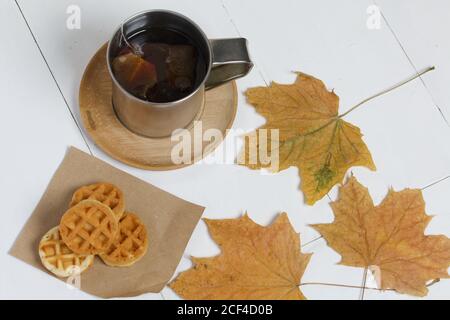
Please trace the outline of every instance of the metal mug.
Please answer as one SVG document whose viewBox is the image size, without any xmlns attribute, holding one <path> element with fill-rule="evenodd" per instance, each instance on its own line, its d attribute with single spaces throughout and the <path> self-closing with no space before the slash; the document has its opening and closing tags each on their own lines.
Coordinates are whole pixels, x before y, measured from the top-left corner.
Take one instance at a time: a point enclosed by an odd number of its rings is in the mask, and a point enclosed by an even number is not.
<svg viewBox="0 0 450 320">
<path fill-rule="evenodd" d="M 187 127 L 195 118 L 201 109 L 205 101 L 205 91 L 246 75 L 252 69 L 253 65 L 249 57 L 247 46 L 247 40 L 243 38 L 209 40 L 199 26 L 188 18 L 175 12 L 164 10 L 151 10 L 136 14 L 125 21 L 114 34 L 108 45 L 107 52 L 107 63 L 109 72 L 112 79 L 112 101 L 115 112 L 122 123 L 130 130 L 140 135 L 148 137 L 163 137 L 171 135 L 174 130 Z M 191 39 L 204 58 L 206 66 L 206 73 L 192 93 L 176 101 L 161 103 L 150 102 L 136 97 L 123 88 L 114 75 L 111 65 L 112 61 L 117 55 L 121 44 L 122 30 L 126 38 L 150 27 L 167 28 L 181 32 Z"/>
</svg>

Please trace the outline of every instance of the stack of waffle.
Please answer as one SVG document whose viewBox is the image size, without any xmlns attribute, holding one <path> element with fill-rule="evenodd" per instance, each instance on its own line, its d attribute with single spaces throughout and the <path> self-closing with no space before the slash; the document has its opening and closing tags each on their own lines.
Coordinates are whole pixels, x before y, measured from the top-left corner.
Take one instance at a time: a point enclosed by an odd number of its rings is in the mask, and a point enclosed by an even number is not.
<svg viewBox="0 0 450 320">
<path fill-rule="evenodd" d="M 99 255 L 105 264 L 115 267 L 125 267 L 133 265 L 145 255 L 148 247 L 148 241 L 146 227 L 136 214 L 125 211 L 125 203 L 122 191 L 111 183 L 98 183 L 79 188 L 74 194 L 69 208 L 63 215 L 59 225 L 48 231 L 42 238 L 39 245 L 39 255 L 44 266 L 51 272 L 60 277 L 67 277 L 79 274 L 87 269 L 93 264 L 95 255 Z"/>
</svg>

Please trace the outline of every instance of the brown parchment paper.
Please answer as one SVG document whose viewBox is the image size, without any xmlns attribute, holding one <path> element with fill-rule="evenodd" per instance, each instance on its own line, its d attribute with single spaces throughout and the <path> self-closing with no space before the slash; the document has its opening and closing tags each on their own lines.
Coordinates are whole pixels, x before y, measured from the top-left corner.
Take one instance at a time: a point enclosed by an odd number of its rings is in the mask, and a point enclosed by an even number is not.
<svg viewBox="0 0 450 320">
<path fill-rule="evenodd" d="M 205 208 L 181 199 L 143 181 L 75 148 L 71 147 L 50 182 L 44 194 L 20 233 L 10 251 L 11 255 L 53 276 L 42 266 L 38 254 L 38 245 L 41 238 L 50 228 L 58 225 L 61 217 L 66 210 L 73 193 L 79 186 L 104 181 L 111 182 L 124 191 L 126 210 L 137 213 L 147 227 L 149 240 L 149 246 L 146 255 L 133 266 L 127 268 L 107 267 L 97 256 L 93 265 L 81 275 L 81 290 L 103 298 L 134 296 L 149 292 L 159 293 L 172 276 L 179 262 L 194 229 Z"/>
</svg>

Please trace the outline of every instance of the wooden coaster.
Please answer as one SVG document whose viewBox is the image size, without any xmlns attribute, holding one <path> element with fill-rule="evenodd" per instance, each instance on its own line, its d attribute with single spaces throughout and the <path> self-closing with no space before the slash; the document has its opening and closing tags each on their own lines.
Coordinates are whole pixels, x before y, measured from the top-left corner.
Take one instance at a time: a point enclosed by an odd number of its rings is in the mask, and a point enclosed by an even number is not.
<svg viewBox="0 0 450 320">
<path fill-rule="evenodd" d="M 194 150 L 202 148 L 191 148 L 191 155 L 192 163 L 188 164 L 173 164 L 171 157 L 172 148 L 180 141 L 171 141 L 171 137 L 157 138 L 150 138 L 137 135 L 126 128 L 117 117 L 111 103 L 112 85 L 106 63 L 106 44 L 93 56 L 85 71 L 80 86 L 79 98 L 80 112 L 83 124 L 93 141 L 104 151 L 112 157 L 131 166 L 151 170 L 169 170 L 187 166 L 199 160 L 211 152 L 221 143 L 220 139 L 211 141 L 203 142 L 203 150 Z M 218 129 L 225 136 L 234 120 L 237 109 L 237 90 L 236 85 L 234 81 L 206 92 L 205 104 L 194 121 L 201 121 L 203 134 L 207 129 Z M 193 137 L 194 128 L 193 123 L 187 128 Z"/>
</svg>

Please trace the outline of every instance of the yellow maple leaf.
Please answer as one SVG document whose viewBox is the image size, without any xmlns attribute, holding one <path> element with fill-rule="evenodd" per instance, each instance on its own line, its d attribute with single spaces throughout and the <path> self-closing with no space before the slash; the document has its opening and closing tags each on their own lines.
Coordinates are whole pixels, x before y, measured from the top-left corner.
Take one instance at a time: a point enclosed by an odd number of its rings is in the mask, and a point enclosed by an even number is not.
<svg viewBox="0 0 450 320">
<path fill-rule="evenodd" d="M 247 215 L 237 219 L 213 220 L 204 219 L 211 235 L 222 251 L 220 255 L 210 258 L 191 258 L 194 264 L 193 268 L 182 273 L 169 285 L 177 294 L 186 299 L 305 299 L 299 288 L 301 278 L 308 264 L 311 254 L 301 254 L 300 249 L 300 241 L 299 236 L 292 227 L 286 214 L 282 213 L 268 228 L 261 226 L 252 221 Z"/>
<path fill-rule="evenodd" d="M 301 180 L 301 187 L 306 199 L 306 203 L 311 205 L 322 198 L 336 183 L 341 183 L 348 169 L 354 166 L 364 166 L 372 170 L 376 169 L 369 151 L 362 139 L 362 135 L 359 128 L 345 121 L 338 115 L 339 97 L 333 92 L 328 91 L 322 81 L 306 74 L 298 73 L 295 83 L 288 85 L 273 83 L 268 87 L 260 87 L 248 89 L 246 93 L 248 102 L 254 106 L 258 112 L 266 118 L 266 124 L 257 130 L 256 137 L 260 137 L 258 132 L 262 129 L 279 129 L 279 143 L 278 148 L 273 147 L 270 141 L 266 142 L 258 139 L 257 148 L 279 153 L 279 168 L 271 171 L 277 172 L 293 166 L 298 167 Z M 246 148 L 238 161 L 252 169 L 270 168 L 271 164 L 266 164 L 258 157 L 252 164 L 252 159 L 250 144 L 246 144 Z"/>
<path fill-rule="evenodd" d="M 425 214 L 425 203 L 420 190 L 407 189 L 397 192 L 390 190 L 384 200 L 375 207 L 367 189 L 363 186 L 352 176 L 345 185 L 340 188 L 339 199 L 331 204 L 336 220 L 330 224 L 317 224 L 312 226 L 327 240 L 329 246 L 339 253 L 342 257 L 340 264 L 357 267 L 369 268 L 375 272 L 375 276 L 381 289 L 393 289 L 400 293 L 404 293 L 419 296 L 425 296 L 428 291 L 426 284 L 432 279 L 449 277 L 447 270 L 450 266 L 450 239 L 443 235 L 424 235 L 425 229 L 432 217 Z"/>
</svg>

